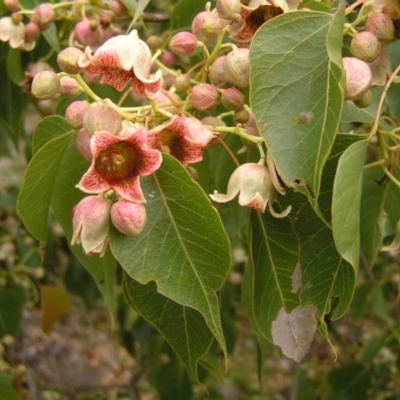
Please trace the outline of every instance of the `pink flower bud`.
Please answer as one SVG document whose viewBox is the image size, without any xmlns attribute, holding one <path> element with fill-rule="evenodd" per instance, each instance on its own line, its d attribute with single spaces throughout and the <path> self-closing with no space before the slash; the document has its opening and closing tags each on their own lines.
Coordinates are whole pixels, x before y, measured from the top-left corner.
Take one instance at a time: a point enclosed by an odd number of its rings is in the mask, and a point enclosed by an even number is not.
<svg viewBox="0 0 400 400">
<path fill-rule="evenodd" d="M 368 63 L 374 61 L 378 55 L 381 49 L 380 43 L 378 39 L 372 32 L 367 31 L 363 31 L 356 34 L 352 39 L 350 45 L 350 51 L 353 56 Z"/>
<path fill-rule="evenodd" d="M 394 26 L 393 22 L 389 16 L 383 13 L 376 12 L 372 14 L 367 20 L 365 24 L 365 30 L 371 32 L 382 42 L 391 42 L 394 38 Z"/>
<path fill-rule="evenodd" d="M 224 66 L 224 70 L 227 77 L 230 82 L 234 85 L 242 89 L 248 87 L 249 85 L 250 63 L 249 58 L 249 49 L 245 48 L 236 48 L 226 55 Z"/>
<path fill-rule="evenodd" d="M 345 100 L 356 100 L 361 98 L 364 96 L 371 86 L 372 80 L 372 73 L 370 68 L 368 64 L 363 61 L 353 57 L 343 57 L 343 63 L 345 75 L 345 85 L 344 96 Z"/>
<path fill-rule="evenodd" d="M 222 92 L 221 101 L 225 108 L 229 110 L 237 111 L 243 109 L 245 100 L 244 96 L 238 89 L 234 88 L 228 88 Z"/>
<path fill-rule="evenodd" d="M 214 85 L 205 83 L 200 83 L 202 84 L 195 85 L 192 89 L 190 96 L 193 106 L 196 110 L 203 111 L 208 111 L 213 109 L 217 107 L 220 101 L 220 97 L 219 93 L 217 89 Z"/>
<path fill-rule="evenodd" d="M 217 87 L 221 88 L 222 87 L 226 87 L 229 83 L 228 79 L 226 75 L 224 65 L 226 57 L 227 56 L 223 56 L 216 58 L 211 66 L 210 65 L 209 72 L 209 78 L 212 84 L 213 84 Z"/>
<path fill-rule="evenodd" d="M 83 91 L 79 84 L 72 78 L 68 76 L 64 76 L 60 78 L 60 91 L 62 95 L 69 97 L 75 97 L 82 93 Z"/>
<path fill-rule="evenodd" d="M 90 108 L 90 104 L 86 101 L 75 101 L 68 106 L 65 113 L 65 117 L 69 125 L 75 129 L 79 129 L 83 127 L 83 120 L 86 113 Z"/>
<path fill-rule="evenodd" d="M 170 48 L 173 53 L 184 56 L 190 56 L 196 51 L 197 47 L 197 40 L 196 36 L 189 32 L 180 32 L 175 35 L 172 38 L 169 45 Z"/>
<path fill-rule="evenodd" d="M 38 26 L 34 23 L 33 22 L 29 22 L 25 27 L 25 41 L 28 42 L 34 42 L 38 38 L 40 34 L 40 30 Z"/>
<path fill-rule="evenodd" d="M 170 68 L 173 67 L 176 63 L 176 56 L 172 52 L 166 51 L 160 56 L 160 60 L 166 67 Z"/>
<path fill-rule="evenodd" d="M 87 196 L 76 205 L 72 211 L 73 227 L 73 234 L 71 242 L 71 245 L 81 244 L 86 254 L 92 255 L 100 252 L 100 257 L 104 255 L 108 242 L 108 236 L 109 222 L 111 203 L 109 199 L 93 196 Z"/>
<path fill-rule="evenodd" d="M 181 75 L 176 77 L 174 83 L 176 90 L 182 92 L 186 92 L 190 87 L 190 77 L 187 75 Z"/>
<path fill-rule="evenodd" d="M 128 10 L 123 3 L 118 0 L 110 0 L 109 6 L 110 10 L 114 13 L 114 15 L 119 17 L 124 16 L 128 13 Z"/>
<path fill-rule="evenodd" d="M 84 116 L 83 125 L 85 130 L 90 137 L 96 132 L 105 131 L 110 133 L 116 135 L 121 131 L 122 127 L 122 123 L 121 118 L 117 111 L 112 107 L 107 105 L 101 104 L 96 104 L 91 106 Z"/>
<path fill-rule="evenodd" d="M 20 8 L 20 4 L 18 0 L 4 0 L 4 4 L 7 9 L 11 12 L 14 12 L 19 10 Z"/>
<path fill-rule="evenodd" d="M 48 99 L 52 97 L 59 92 L 60 86 L 60 79 L 56 73 L 52 71 L 44 71 L 40 72 L 34 76 L 32 83 L 31 91 L 34 96 L 40 99 Z"/>
<path fill-rule="evenodd" d="M 140 234 L 143 230 L 146 223 L 147 216 L 145 208 L 143 204 L 139 204 L 130 202 L 125 200 L 120 200 L 113 204 L 111 210 L 111 219 L 112 223 L 117 230 L 122 233 L 128 236 L 136 236 Z"/>
<path fill-rule="evenodd" d="M 55 13 L 53 8 L 51 4 L 47 3 L 42 3 L 34 9 L 34 13 L 32 17 L 32 22 L 36 24 L 39 28 L 42 31 L 46 30 L 51 24 L 54 21 L 55 17 Z"/>
<path fill-rule="evenodd" d="M 224 23 L 219 16 L 209 11 L 205 11 L 200 13 L 193 19 L 192 26 L 192 31 L 196 38 L 206 44 L 209 44 L 215 42 L 222 31 L 224 27 Z"/>
<path fill-rule="evenodd" d="M 80 43 L 85 46 L 94 47 L 98 46 L 102 40 L 101 33 L 101 29 L 96 21 L 92 21 L 86 18 L 83 19 L 83 20 L 76 24 L 74 29 L 75 39 Z M 95 22 L 95 24 L 92 23 Z"/>
<path fill-rule="evenodd" d="M 64 49 L 58 54 L 57 58 L 57 62 L 61 70 L 69 74 L 77 74 L 83 70 L 78 65 L 78 58 L 84 53 L 80 49 L 73 47 L 69 47 Z"/>
<path fill-rule="evenodd" d="M 76 146 L 77 150 L 82 157 L 87 160 L 90 161 L 92 160 L 92 154 L 90 144 L 90 138 L 87 134 L 84 129 L 80 129 L 77 134 L 76 137 Z"/>
<path fill-rule="evenodd" d="M 228 20 L 232 20 L 235 14 L 239 14 L 241 11 L 241 4 L 240 0 L 217 0 L 216 7 L 218 14 L 220 18 Z"/>
</svg>

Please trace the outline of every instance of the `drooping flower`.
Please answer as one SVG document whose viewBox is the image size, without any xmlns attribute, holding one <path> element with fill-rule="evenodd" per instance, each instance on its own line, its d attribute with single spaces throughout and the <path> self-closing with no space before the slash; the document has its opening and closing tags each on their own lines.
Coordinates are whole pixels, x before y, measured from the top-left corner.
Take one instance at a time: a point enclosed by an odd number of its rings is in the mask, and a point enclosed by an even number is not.
<svg viewBox="0 0 400 400">
<path fill-rule="evenodd" d="M 91 75 L 103 75 L 100 83 L 111 85 L 119 91 L 121 91 L 131 82 L 134 93 L 140 96 L 154 99 L 161 90 L 162 78 L 160 69 L 151 77 L 150 70 L 152 62 L 152 56 L 149 48 L 145 42 L 139 39 L 137 31 L 133 30 L 129 35 L 118 35 L 108 40 L 97 50 L 93 56 L 86 50 L 80 61 L 79 66 L 86 69 Z"/>
<path fill-rule="evenodd" d="M 72 210 L 73 230 L 71 245 L 81 244 L 86 254 L 92 255 L 98 253 L 102 256 L 103 255 L 108 244 L 108 233 L 110 216 L 111 202 L 109 199 L 93 196 L 87 196 L 78 203 Z"/>
<path fill-rule="evenodd" d="M 182 117 L 175 115 L 171 119 L 166 125 L 162 125 L 149 132 L 155 133 L 154 140 L 154 145 L 162 151 L 169 153 L 179 160 L 184 165 L 201 161 L 203 151 L 210 141 L 215 138 L 212 132 L 205 127 L 198 119 L 191 117 Z"/>
<path fill-rule="evenodd" d="M 146 201 L 140 186 L 140 177 L 149 175 L 159 168 L 162 160 L 161 153 L 157 150 L 150 147 L 148 132 L 143 129 L 135 131 L 126 127 L 124 137 L 119 137 L 105 131 L 96 132 L 91 138 L 92 163 L 89 169 L 83 176 L 77 187 L 87 193 L 100 193 L 113 188 L 121 198 L 137 203 L 144 203 Z"/>
<path fill-rule="evenodd" d="M 274 216 L 280 218 L 285 217 L 291 210 L 291 206 L 279 214 L 272 207 L 272 203 L 275 197 L 276 192 L 271 179 L 268 168 L 262 165 L 254 163 L 246 163 L 237 168 L 230 177 L 227 189 L 227 194 L 221 194 L 216 191 L 209 196 L 214 202 L 225 203 L 239 195 L 239 205 L 249 207 L 263 213 L 268 205 L 270 213 Z"/>
<path fill-rule="evenodd" d="M 18 48 L 24 44 L 25 36 L 25 26 L 22 21 L 16 22 L 17 17 L 16 20 L 11 17 L 4 17 L 0 19 L 0 40 L 5 42 L 9 41 L 10 48 Z"/>
</svg>

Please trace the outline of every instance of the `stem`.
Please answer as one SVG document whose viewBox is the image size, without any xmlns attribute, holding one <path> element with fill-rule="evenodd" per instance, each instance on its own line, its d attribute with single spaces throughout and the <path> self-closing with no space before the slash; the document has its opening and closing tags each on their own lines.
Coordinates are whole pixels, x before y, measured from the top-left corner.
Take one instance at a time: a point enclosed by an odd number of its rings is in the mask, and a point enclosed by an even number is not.
<svg viewBox="0 0 400 400">
<path fill-rule="evenodd" d="M 238 126 L 234 127 L 228 127 L 218 126 L 216 127 L 212 126 L 208 126 L 209 129 L 212 130 L 216 132 L 223 132 L 235 134 L 257 144 L 260 144 L 264 142 L 264 138 L 254 136 L 249 134 L 243 129 L 241 129 L 240 124 Z"/>
<path fill-rule="evenodd" d="M 386 166 L 387 165 L 382 165 L 382 168 L 384 172 L 393 183 L 400 188 L 400 181 L 396 179 L 392 173 L 390 172 Z"/>
<path fill-rule="evenodd" d="M 74 78 L 81 87 L 89 97 L 91 97 L 93 100 L 98 101 L 102 99 L 96 95 L 79 74 L 75 74 L 77 75 L 73 75 L 70 77 Z"/>
<path fill-rule="evenodd" d="M 372 168 L 376 166 L 380 166 L 385 164 L 386 162 L 386 160 L 382 159 L 374 162 L 372 162 L 363 166 L 364 171 L 366 169 Z"/>
<path fill-rule="evenodd" d="M 345 14 L 346 16 L 350 14 L 354 9 L 365 2 L 367 0 L 358 0 L 350 6 L 346 8 Z"/>
<path fill-rule="evenodd" d="M 217 139 L 218 141 L 224 148 L 232 159 L 236 166 L 239 167 L 240 167 L 240 164 L 233 153 L 228 145 L 219 137 Z"/>
</svg>

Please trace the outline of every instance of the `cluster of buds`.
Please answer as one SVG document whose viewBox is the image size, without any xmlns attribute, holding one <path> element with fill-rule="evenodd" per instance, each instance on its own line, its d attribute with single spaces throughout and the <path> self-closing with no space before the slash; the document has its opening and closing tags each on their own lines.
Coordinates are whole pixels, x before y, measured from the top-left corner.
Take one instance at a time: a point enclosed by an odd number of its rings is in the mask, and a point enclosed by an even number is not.
<svg viewBox="0 0 400 400">
<path fill-rule="evenodd" d="M 383 48 L 387 44 L 391 42 L 395 39 L 395 26 L 391 16 L 382 9 L 375 9 L 371 11 L 367 10 L 367 18 L 362 29 L 352 33 L 353 35 L 350 44 L 350 52 L 352 56 L 343 58 L 343 64 L 345 75 L 345 79 L 344 96 L 345 100 L 351 100 L 359 107 L 368 107 L 372 102 L 372 95 L 370 91 L 370 87 L 381 86 L 385 86 L 388 78 L 391 74 L 390 58 Z"/>
</svg>

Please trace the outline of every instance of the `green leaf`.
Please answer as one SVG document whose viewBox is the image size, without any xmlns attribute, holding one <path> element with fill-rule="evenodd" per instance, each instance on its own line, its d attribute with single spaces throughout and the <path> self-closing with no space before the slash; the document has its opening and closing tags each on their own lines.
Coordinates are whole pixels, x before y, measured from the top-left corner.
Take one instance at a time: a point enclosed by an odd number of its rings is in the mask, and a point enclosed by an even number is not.
<svg viewBox="0 0 400 400">
<path fill-rule="evenodd" d="M 213 336 L 208 328 L 204 319 L 199 312 L 191 308 L 183 306 L 158 293 L 154 281 L 144 286 L 137 282 L 126 274 L 124 274 L 124 292 L 132 306 L 137 310 L 139 314 L 157 329 L 165 338 L 171 347 L 194 379 L 198 380 L 197 373 L 197 366 L 200 360 L 207 352 L 213 340 Z"/>
<path fill-rule="evenodd" d="M 25 292 L 22 286 L 15 284 L 10 277 L 5 286 L 0 287 L 0 338 L 6 335 L 16 336 L 18 333 L 20 324 L 22 317 L 22 313 L 25 300 Z"/>
<path fill-rule="evenodd" d="M 135 237 L 127 237 L 115 231 L 110 234 L 111 250 L 126 272 L 134 279 L 142 284 L 154 281 L 160 294 L 184 306 L 193 308 L 202 314 L 209 328 L 222 348 L 226 352 L 225 342 L 221 326 L 217 293 L 222 284 L 230 265 L 230 247 L 219 216 L 198 184 L 193 181 L 183 166 L 172 157 L 165 155 L 161 167 L 151 176 L 141 180 L 143 189 L 146 196 L 147 222 L 143 232 Z"/>
<path fill-rule="evenodd" d="M 292 293 L 290 277 L 294 271 L 295 265 L 298 260 L 298 252 L 299 244 L 289 219 L 279 219 L 272 217 L 267 211 L 264 215 L 254 211 L 251 220 L 251 230 L 250 241 L 251 255 L 244 274 L 242 292 L 243 306 L 252 323 L 253 328 L 260 338 L 272 342 L 271 330 L 272 322 L 277 316 L 282 306 L 289 312 L 299 304 L 298 294 Z"/>
<path fill-rule="evenodd" d="M 72 234 L 72 226 L 71 209 L 86 195 L 75 187 L 84 173 L 89 167 L 88 162 L 79 155 L 76 149 L 75 142 L 75 135 L 72 135 L 63 156 L 62 162 L 53 189 L 51 201 L 51 207 L 54 215 L 60 224 L 69 243 L 71 242 Z M 103 258 L 96 256 L 91 257 L 87 256 L 79 245 L 71 246 L 71 251 L 79 261 L 93 277 L 99 289 L 103 296 L 112 316 L 112 312 L 114 305 L 115 274 L 116 268 L 116 261 L 108 250 Z M 53 123 L 56 122 L 58 117 L 54 117 Z"/>
<path fill-rule="evenodd" d="M 381 96 L 382 92 L 382 88 L 372 88 L 373 100 L 372 104 L 366 108 L 360 108 L 354 105 L 353 101 L 345 101 L 343 105 L 343 109 L 341 118 L 341 122 L 345 122 L 350 123 L 350 122 L 361 123 L 373 123 L 375 119 L 376 112 L 378 107 L 379 100 Z"/>
<path fill-rule="evenodd" d="M 24 73 L 22 68 L 21 59 L 21 51 L 17 49 L 10 49 L 7 56 L 7 73 L 9 78 L 16 86 L 20 85 L 24 78 Z"/>
<path fill-rule="evenodd" d="M 65 118 L 58 116 L 50 116 L 41 120 L 37 126 L 34 133 L 32 143 L 32 149 L 33 155 L 48 142 L 53 139 L 67 132 L 72 132 L 71 126 L 66 122 Z"/>
<path fill-rule="evenodd" d="M 42 34 L 45 39 L 52 49 L 57 53 L 58 53 L 62 50 L 61 49 L 58 38 L 56 24 L 55 26 L 54 21 L 46 30 L 42 32 Z"/>
<path fill-rule="evenodd" d="M 21 190 L 18 197 L 17 208 L 17 212 L 26 227 L 35 238 L 42 242 L 47 241 L 48 225 L 48 215 L 49 207 L 55 183 L 58 177 L 64 154 L 71 137 L 72 131 L 70 127 L 68 131 L 64 132 L 57 137 L 51 140 L 38 151 L 31 160 L 26 170 Z"/>
<path fill-rule="evenodd" d="M 16 392 L 13 386 L 13 376 L 10 375 L 6 373 L 0 373 L 0 400 L 21 400 L 21 396 Z"/>
<path fill-rule="evenodd" d="M 304 192 L 311 191 L 310 196 L 318 198 L 323 167 L 332 147 L 340 119 L 343 95 L 341 85 L 342 74 L 341 65 L 341 32 L 343 28 L 343 6 L 335 16 L 319 12 L 293 12 L 281 15 L 265 23 L 257 32 L 253 40 L 250 50 L 251 78 L 250 87 L 250 102 L 265 141 L 274 158 L 280 175 L 287 185 Z M 288 35 L 288 31 L 297 33 Z"/>
<path fill-rule="evenodd" d="M 360 246 L 360 235 L 359 231 L 360 223 L 360 203 L 362 187 L 362 174 L 366 151 L 369 143 L 368 138 L 357 142 L 349 146 L 342 155 L 339 160 L 336 173 L 333 190 L 332 211 L 332 221 L 333 235 L 337 249 L 341 256 L 351 264 L 357 273 L 358 269 Z"/>
</svg>

